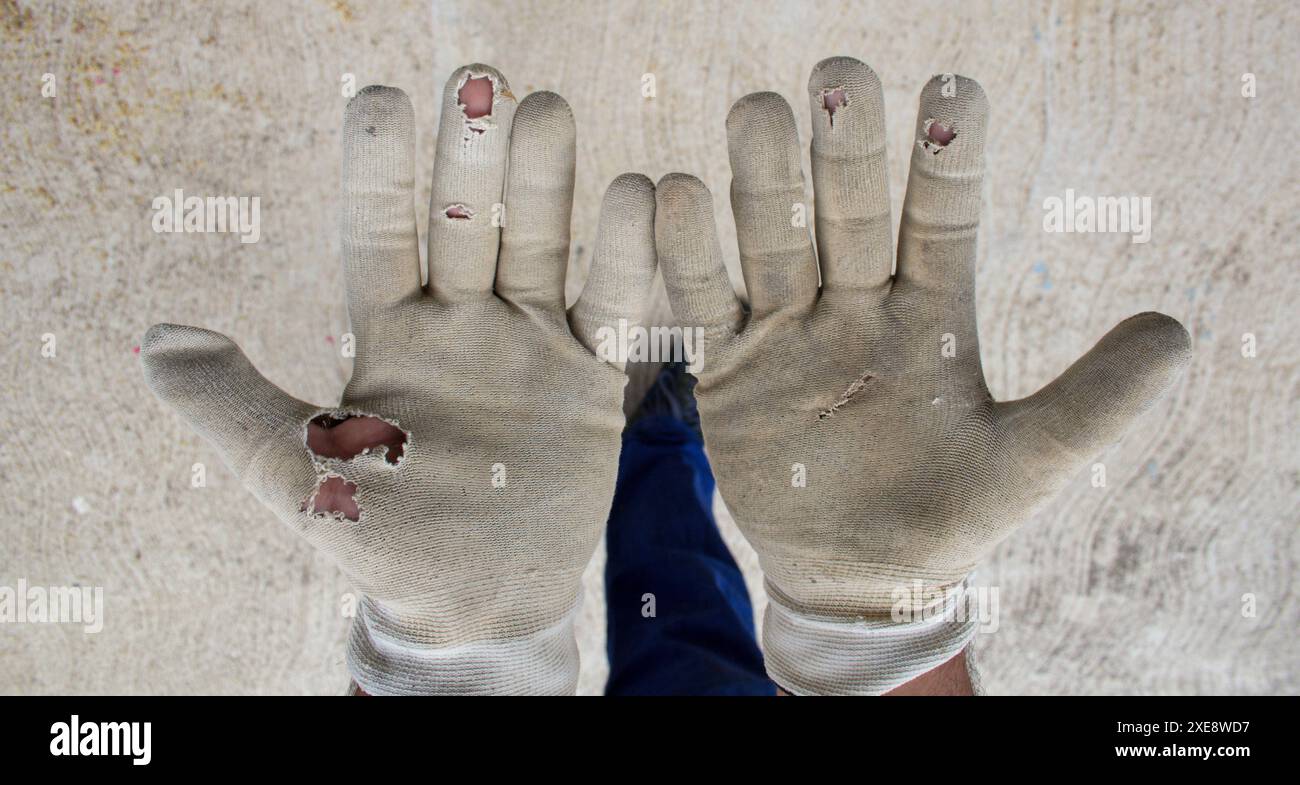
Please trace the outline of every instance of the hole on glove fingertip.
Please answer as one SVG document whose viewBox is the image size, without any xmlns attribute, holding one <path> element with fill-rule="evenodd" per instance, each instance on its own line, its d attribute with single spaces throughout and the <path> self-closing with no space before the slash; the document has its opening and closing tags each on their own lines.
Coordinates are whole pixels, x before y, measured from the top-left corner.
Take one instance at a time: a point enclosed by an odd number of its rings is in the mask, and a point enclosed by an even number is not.
<svg viewBox="0 0 1300 785">
<path fill-rule="evenodd" d="M 348 460 L 380 447 L 385 448 L 385 460 L 391 464 L 397 464 L 403 456 L 408 434 L 393 424 L 378 417 L 367 415 L 349 415 L 322 414 L 312 419 L 307 425 L 306 444 L 315 457 Z"/>
<path fill-rule="evenodd" d="M 928 138 L 933 142 L 941 146 L 945 146 L 950 143 L 955 136 L 955 130 L 938 122 L 932 122 L 927 132 Z"/>
<path fill-rule="evenodd" d="M 314 492 L 300 507 L 301 512 L 309 509 L 313 515 L 332 516 L 338 519 L 344 519 L 355 522 L 359 520 L 360 514 L 359 507 L 354 497 L 358 485 L 337 476 L 330 476 L 321 480 Z"/>
<path fill-rule="evenodd" d="M 827 113 L 831 127 L 834 127 L 834 117 L 837 110 L 846 105 L 846 94 L 843 88 L 824 89 L 821 94 L 823 108 Z"/>
<path fill-rule="evenodd" d="M 923 127 L 924 137 L 918 142 L 926 151 L 936 155 L 944 148 L 950 144 L 957 135 L 954 127 L 943 124 L 933 119 L 928 119 Z"/>
<path fill-rule="evenodd" d="M 471 120 L 491 116 L 495 89 L 493 82 L 489 76 L 469 78 L 460 86 L 457 97 L 458 103 L 466 118 Z"/>
<path fill-rule="evenodd" d="M 445 210 L 445 214 L 447 218 L 457 220 L 469 220 L 473 218 L 474 214 L 469 208 L 462 204 L 449 205 Z"/>
</svg>

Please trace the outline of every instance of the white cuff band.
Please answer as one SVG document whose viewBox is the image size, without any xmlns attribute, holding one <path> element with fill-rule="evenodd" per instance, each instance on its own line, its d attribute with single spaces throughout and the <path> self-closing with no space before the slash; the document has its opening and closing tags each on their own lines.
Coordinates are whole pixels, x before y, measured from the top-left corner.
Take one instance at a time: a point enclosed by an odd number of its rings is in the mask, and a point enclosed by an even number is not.
<svg viewBox="0 0 1300 785">
<path fill-rule="evenodd" d="M 942 607 L 919 621 L 897 622 L 888 619 L 867 621 L 849 620 L 800 614 L 779 602 L 771 590 L 763 628 L 764 655 L 768 674 L 779 686 L 794 695 L 881 695 L 934 668 L 960 653 L 976 632 L 977 620 L 972 613 L 955 613 L 966 591 L 965 581 L 947 592 Z"/>
<path fill-rule="evenodd" d="M 397 639 L 385 633 L 369 619 L 364 601 L 351 628 L 347 654 L 348 669 L 360 688 L 371 695 L 572 695 L 576 689 L 579 670 L 579 655 L 573 630 L 577 606 L 556 624 L 523 638 L 495 641 L 478 641 L 447 647 L 424 646 Z"/>
</svg>

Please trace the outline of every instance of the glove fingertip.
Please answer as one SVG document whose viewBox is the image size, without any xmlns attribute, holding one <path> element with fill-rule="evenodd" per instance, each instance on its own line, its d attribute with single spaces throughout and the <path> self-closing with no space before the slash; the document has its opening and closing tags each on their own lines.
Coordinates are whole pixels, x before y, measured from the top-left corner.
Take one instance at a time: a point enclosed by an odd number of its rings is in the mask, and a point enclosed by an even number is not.
<svg viewBox="0 0 1300 785">
<path fill-rule="evenodd" d="M 197 356 L 225 351 L 235 346 L 225 335 L 198 327 L 168 323 L 154 324 L 145 334 L 140 343 L 140 356 L 148 376 L 163 370 L 177 360 L 193 363 Z"/>
<path fill-rule="evenodd" d="M 672 172 L 662 176 L 655 187 L 656 199 L 660 208 L 668 208 L 689 209 L 707 204 L 711 211 L 712 197 L 708 188 L 699 178 L 689 174 L 678 172 Z"/>
<path fill-rule="evenodd" d="M 1131 336 L 1145 342 L 1160 355 L 1165 356 L 1181 367 L 1189 361 L 1191 356 L 1191 336 L 1183 324 L 1176 319 L 1160 312 L 1150 311 L 1137 314 L 1121 322 L 1117 329 L 1123 329 Z"/>
<path fill-rule="evenodd" d="M 647 176 L 640 173 L 629 172 L 618 175 L 608 186 L 605 197 L 607 202 L 614 201 L 621 203 L 628 203 L 642 207 L 648 206 L 653 208 L 656 189 L 654 182 Z"/>
<path fill-rule="evenodd" d="M 382 85 L 368 85 L 360 90 L 349 100 L 345 110 L 345 117 L 349 127 L 364 124 L 368 126 L 380 121 L 386 125 L 399 124 L 410 127 L 413 123 L 414 117 L 413 105 L 408 95 L 400 88 Z M 374 135 L 373 128 L 369 134 Z"/>
</svg>

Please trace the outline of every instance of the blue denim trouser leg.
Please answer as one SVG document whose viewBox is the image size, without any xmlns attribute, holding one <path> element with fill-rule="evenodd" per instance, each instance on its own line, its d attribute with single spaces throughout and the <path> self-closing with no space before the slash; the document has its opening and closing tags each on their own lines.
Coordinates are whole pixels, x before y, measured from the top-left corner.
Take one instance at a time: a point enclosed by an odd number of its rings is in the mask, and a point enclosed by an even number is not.
<svg viewBox="0 0 1300 785">
<path fill-rule="evenodd" d="M 616 490 L 607 530 L 606 597 L 610 670 L 606 695 L 775 695 L 776 686 L 767 678 L 754 630 L 751 605 L 740 570 L 720 536 L 712 512 L 714 480 L 698 436 L 680 421 L 663 415 L 641 418 L 624 435 Z"/>
</svg>

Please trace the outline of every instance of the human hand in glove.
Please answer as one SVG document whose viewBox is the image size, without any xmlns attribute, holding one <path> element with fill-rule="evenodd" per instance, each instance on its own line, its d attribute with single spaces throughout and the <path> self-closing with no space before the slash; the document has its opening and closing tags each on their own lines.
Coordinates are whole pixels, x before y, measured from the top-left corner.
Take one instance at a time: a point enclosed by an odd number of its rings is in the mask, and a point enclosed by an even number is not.
<svg viewBox="0 0 1300 785">
<path fill-rule="evenodd" d="M 972 623 L 944 623 L 941 616 L 901 624 L 890 616 L 899 592 L 948 596 L 984 557 L 1173 384 L 1189 357 L 1189 337 L 1169 316 L 1149 312 L 1124 320 L 1054 382 L 1025 400 L 994 402 L 982 374 L 976 326 L 974 280 L 988 102 L 978 83 L 962 77 L 934 78 L 923 88 L 911 152 L 911 168 L 895 260 L 891 235 L 883 99 L 879 79 L 866 65 L 849 58 L 831 58 L 814 68 L 809 84 L 813 132 L 811 158 L 816 207 L 816 247 L 791 215 L 805 195 L 795 120 L 785 100 L 769 92 L 738 100 L 726 121 L 732 171 L 731 196 L 751 313 L 743 311 L 724 270 L 707 188 L 692 176 L 670 174 L 657 185 L 656 239 L 674 315 L 685 325 L 704 327 L 705 347 L 696 392 L 708 453 L 723 497 L 760 559 L 770 600 L 763 631 L 768 672 L 780 686 L 797 693 L 880 694 L 957 655 L 973 632 Z"/>
<path fill-rule="evenodd" d="M 199 328 L 162 324 L 151 328 L 141 347 L 149 386 L 214 444 L 248 488 L 314 546 L 333 556 L 364 596 L 350 634 L 348 666 L 357 684 L 369 694 L 470 693 L 570 693 L 577 685 L 578 655 L 571 627 L 585 569 L 610 508 L 620 445 L 623 369 L 594 356 L 598 328 L 636 317 L 655 272 L 653 184 L 638 174 L 615 179 L 605 196 L 591 274 L 580 301 L 566 314 L 564 292 L 574 177 L 575 127 L 568 104 L 554 93 L 534 93 L 517 105 L 503 77 L 491 67 L 474 65 L 458 70 L 446 85 L 437 144 L 428 237 L 429 283 L 423 287 L 413 202 L 414 136 L 412 104 L 397 88 L 368 87 L 348 103 L 344 124 L 342 239 L 349 312 L 357 343 L 353 374 L 337 407 L 318 407 L 297 400 L 263 378 L 228 337 Z"/>
</svg>

